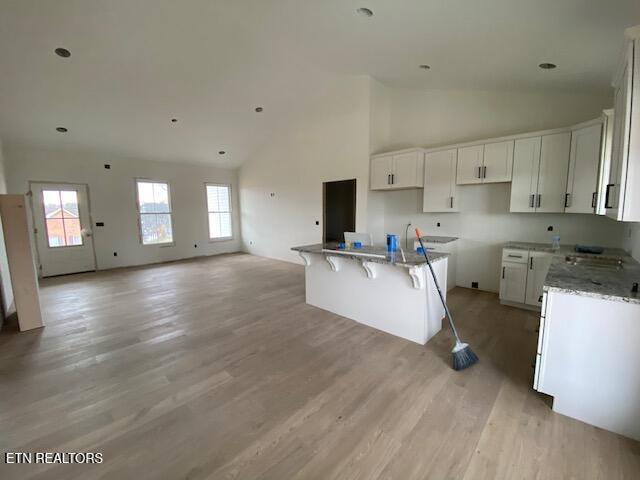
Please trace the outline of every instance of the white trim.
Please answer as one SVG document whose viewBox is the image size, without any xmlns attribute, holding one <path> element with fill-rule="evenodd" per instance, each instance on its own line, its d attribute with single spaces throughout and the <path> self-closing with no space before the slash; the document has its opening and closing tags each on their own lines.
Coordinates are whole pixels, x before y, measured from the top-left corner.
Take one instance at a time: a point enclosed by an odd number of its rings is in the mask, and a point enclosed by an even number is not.
<svg viewBox="0 0 640 480">
<path fill-rule="evenodd" d="M 205 200 L 207 227 L 207 235 L 209 243 L 217 242 L 221 242 L 234 240 L 235 237 L 234 232 L 235 231 L 233 219 L 233 196 L 231 183 L 219 183 L 205 182 L 205 191 L 204 189 L 205 196 Z M 224 187 L 228 187 L 229 212 L 215 212 L 209 210 L 207 186 Z M 209 213 L 229 213 L 231 225 L 231 236 L 223 237 L 210 237 L 210 232 Z"/>
</svg>

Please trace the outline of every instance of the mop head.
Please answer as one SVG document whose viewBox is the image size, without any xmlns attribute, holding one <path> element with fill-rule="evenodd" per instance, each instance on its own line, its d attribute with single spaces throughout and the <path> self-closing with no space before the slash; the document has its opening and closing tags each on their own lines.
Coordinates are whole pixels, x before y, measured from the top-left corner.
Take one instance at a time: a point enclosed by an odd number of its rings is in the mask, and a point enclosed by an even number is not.
<svg viewBox="0 0 640 480">
<path fill-rule="evenodd" d="M 468 344 L 459 342 L 457 342 L 452 351 L 452 363 L 453 369 L 457 371 L 462 370 L 474 364 L 478 361 L 478 357 L 471 349 Z"/>
</svg>

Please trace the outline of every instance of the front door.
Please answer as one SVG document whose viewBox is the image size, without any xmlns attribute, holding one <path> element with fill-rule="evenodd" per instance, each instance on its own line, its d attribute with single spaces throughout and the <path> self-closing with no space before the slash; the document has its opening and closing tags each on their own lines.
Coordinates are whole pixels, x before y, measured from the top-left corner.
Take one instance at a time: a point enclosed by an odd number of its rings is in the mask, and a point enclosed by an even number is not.
<svg viewBox="0 0 640 480">
<path fill-rule="evenodd" d="M 31 183 L 31 189 L 36 243 L 38 252 L 40 273 L 44 277 L 90 271 L 95 270 L 95 258 L 88 201 L 87 185 L 75 184 Z"/>
</svg>

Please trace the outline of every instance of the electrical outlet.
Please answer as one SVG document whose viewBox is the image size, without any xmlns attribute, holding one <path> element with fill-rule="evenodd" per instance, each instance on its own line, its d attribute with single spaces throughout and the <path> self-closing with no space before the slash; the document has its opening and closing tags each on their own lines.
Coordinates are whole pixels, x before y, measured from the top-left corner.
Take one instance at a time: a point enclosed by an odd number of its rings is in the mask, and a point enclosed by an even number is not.
<svg viewBox="0 0 640 480">
<path fill-rule="evenodd" d="M 473 288 L 477 288 L 475 289 L 479 288 L 479 286 L 478 282 L 472 282 L 471 287 Z"/>
<path fill-rule="evenodd" d="M 436 226 L 439 227 L 441 226 L 441 223 L 439 222 L 438 221 Z"/>
<path fill-rule="evenodd" d="M 113 256 L 116 257 L 118 256 L 118 253 L 117 252 L 113 252 Z"/>
<path fill-rule="evenodd" d="M 194 248 L 197 248 L 197 244 L 194 244 Z"/>
<path fill-rule="evenodd" d="M 553 226 L 548 226 L 547 231 L 551 231 L 549 232 L 553 231 Z"/>
</svg>

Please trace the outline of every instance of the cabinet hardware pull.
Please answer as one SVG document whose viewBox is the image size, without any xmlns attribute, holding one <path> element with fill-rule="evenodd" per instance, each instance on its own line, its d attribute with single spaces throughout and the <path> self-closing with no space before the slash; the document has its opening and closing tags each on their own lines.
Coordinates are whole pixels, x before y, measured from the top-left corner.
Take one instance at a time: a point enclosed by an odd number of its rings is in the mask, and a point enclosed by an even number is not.
<svg viewBox="0 0 640 480">
<path fill-rule="evenodd" d="M 541 206 L 541 194 L 538 194 L 537 197 L 537 201 L 536 208 L 540 208 Z"/>
<path fill-rule="evenodd" d="M 530 197 L 529 206 L 530 208 L 534 208 L 534 206 L 535 194 L 531 194 Z"/>
<path fill-rule="evenodd" d="M 569 203 L 569 199 L 570 195 L 569 193 L 565 193 L 565 198 L 564 207 L 566 208 L 570 206 Z"/>
<path fill-rule="evenodd" d="M 543 298 L 542 294 L 541 296 L 540 294 L 538 301 L 540 303 L 542 302 Z"/>
<path fill-rule="evenodd" d="M 476 168 L 478 169 L 477 174 L 477 178 L 480 179 L 481 177 L 481 167 L 479 166 Z"/>
<path fill-rule="evenodd" d="M 614 208 L 610 205 L 609 204 L 609 200 L 610 188 L 614 186 L 616 184 L 608 184 L 606 185 L 605 200 L 605 208 L 609 209 L 612 208 Z"/>
<path fill-rule="evenodd" d="M 506 278 L 505 277 L 505 266 L 503 266 L 502 269 L 502 279 Z"/>
<path fill-rule="evenodd" d="M 533 257 L 531 257 L 530 260 L 530 270 L 533 270 Z"/>
<path fill-rule="evenodd" d="M 520 255 L 508 254 L 508 257 L 511 258 L 523 258 L 522 255 Z"/>
<path fill-rule="evenodd" d="M 483 178 L 486 178 L 486 174 L 487 168 L 486 166 L 483 166 Z"/>
<path fill-rule="evenodd" d="M 391 176 L 392 175 L 388 174 L 388 185 L 391 184 Z"/>
<path fill-rule="evenodd" d="M 592 202 L 591 204 L 592 208 L 596 208 L 597 198 L 597 192 L 593 192 L 592 197 Z"/>
<path fill-rule="evenodd" d="M 452 195 L 450 198 L 450 208 L 453 208 L 454 198 Z"/>
<path fill-rule="evenodd" d="M 396 183 L 394 181 L 394 174 L 391 174 L 391 184 L 392 184 Z"/>
</svg>

